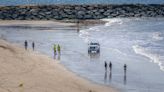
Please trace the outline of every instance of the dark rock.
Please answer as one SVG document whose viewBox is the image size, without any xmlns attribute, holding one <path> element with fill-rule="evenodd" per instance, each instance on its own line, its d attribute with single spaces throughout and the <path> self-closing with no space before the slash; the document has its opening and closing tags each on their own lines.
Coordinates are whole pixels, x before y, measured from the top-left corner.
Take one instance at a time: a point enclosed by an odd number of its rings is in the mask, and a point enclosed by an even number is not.
<svg viewBox="0 0 164 92">
<path fill-rule="evenodd" d="M 100 5 L 94 4 L 96 5 L 47 5 L 29 6 L 1 6 L 0 9 L 0 19 L 9 20 L 13 19 L 24 20 L 40 20 L 45 19 L 43 20 L 58 19 L 98 19 L 112 17 L 164 17 L 164 5 L 162 4 L 159 5 L 155 4 L 146 5 L 140 4 L 118 5 Z"/>
</svg>

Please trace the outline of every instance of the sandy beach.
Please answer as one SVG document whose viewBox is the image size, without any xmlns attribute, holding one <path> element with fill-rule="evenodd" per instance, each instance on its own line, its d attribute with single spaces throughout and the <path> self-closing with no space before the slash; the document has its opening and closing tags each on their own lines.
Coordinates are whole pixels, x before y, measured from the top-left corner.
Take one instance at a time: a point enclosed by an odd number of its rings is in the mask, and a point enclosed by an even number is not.
<svg viewBox="0 0 164 92">
<path fill-rule="evenodd" d="M 113 89 L 108 87 L 97 85 L 85 80 L 86 79 L 81 78 L 70 72 L 65 68 L 61 65 L 60 66 L 59 61 L 56 61 L 52 59 L 47 56 L 42 55 L 37 52 L 29 51 L 31 50 L 26 51 L 22 48 L 16 45 L 11 44 L 3 40 L 0 40 L 0 80 L 0 92 L 117 92 Z"/>
</svg>

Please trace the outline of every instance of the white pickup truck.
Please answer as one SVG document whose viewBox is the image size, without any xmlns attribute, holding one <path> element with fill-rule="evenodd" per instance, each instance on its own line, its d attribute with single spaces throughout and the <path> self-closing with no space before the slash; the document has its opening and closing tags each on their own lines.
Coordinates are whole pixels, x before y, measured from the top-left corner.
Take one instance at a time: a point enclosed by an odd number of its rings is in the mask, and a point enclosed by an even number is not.
<svg viewBox="0 0 164 92">
<path fill-rule="evenodd" d="M 91 53 L 100 53 L 100 44 L 97 42 L 92 42 L 88 44 L 88 51 L 89 55 Z"/>
</svg>

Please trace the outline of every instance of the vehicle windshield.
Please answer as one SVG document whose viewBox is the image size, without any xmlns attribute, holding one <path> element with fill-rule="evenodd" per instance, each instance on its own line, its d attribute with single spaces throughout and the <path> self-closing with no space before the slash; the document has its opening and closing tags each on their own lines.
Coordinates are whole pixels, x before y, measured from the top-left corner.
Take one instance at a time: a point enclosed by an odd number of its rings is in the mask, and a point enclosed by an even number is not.
<svg viewBox="0 0 164 92">
<path fill-rule="evenodd" d="M 99 43 L 90 43 L 90 45 L 99 45 Z"/>
</svg>

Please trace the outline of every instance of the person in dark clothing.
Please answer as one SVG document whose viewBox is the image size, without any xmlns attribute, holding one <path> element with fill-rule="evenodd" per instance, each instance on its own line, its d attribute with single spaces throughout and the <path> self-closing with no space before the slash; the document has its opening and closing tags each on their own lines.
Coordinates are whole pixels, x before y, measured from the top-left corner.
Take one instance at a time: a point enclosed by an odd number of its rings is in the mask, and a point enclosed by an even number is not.
<svg viewBox="0 0 164 92">
<path fill-rule="evenodd" d="M 111 62 L 109 63 L 110 73 L 112 70 L 112 63 Z"/>
<path fill-rule="evenodd" d="M 126 75 L 127 66 L 128 65 L 124 64 L 124 74 Z"/>
<path fill-rule="evenodd" d="M 54 51 L 54 57 L 56 54 L 56 45 L 54 43 L 54 49 L 53 47 Z"/>
<path fill-rule="evenodd" d="M 61 48 L 59 44 L 57 46 L 58 54 L 60 54 L 60 49 L 61 51 L 60 47 Z"/>
<path fill-rule="evenodd" d="M 35 47 L 35 43 L 33 41 L 32 46 L 34 52 Z"/>
<path fill-rule="evenodd" d="M 124 64 L 124 85 L 126 85 L 126 80 L 127 82 L 126 76 L 127 66 L 128 65 Z"/>
<path fill-rule="evenodd" d="M 106 72 L 107 70 L 107 62 L 105 61 L 104 65 Z"/>
<path fill-rule="evenodd" d="M 25 46 L 25 50 L 27 50 L 28 43 L 27 40 L 25 40 L 24 45 Z"/>
</svg>

